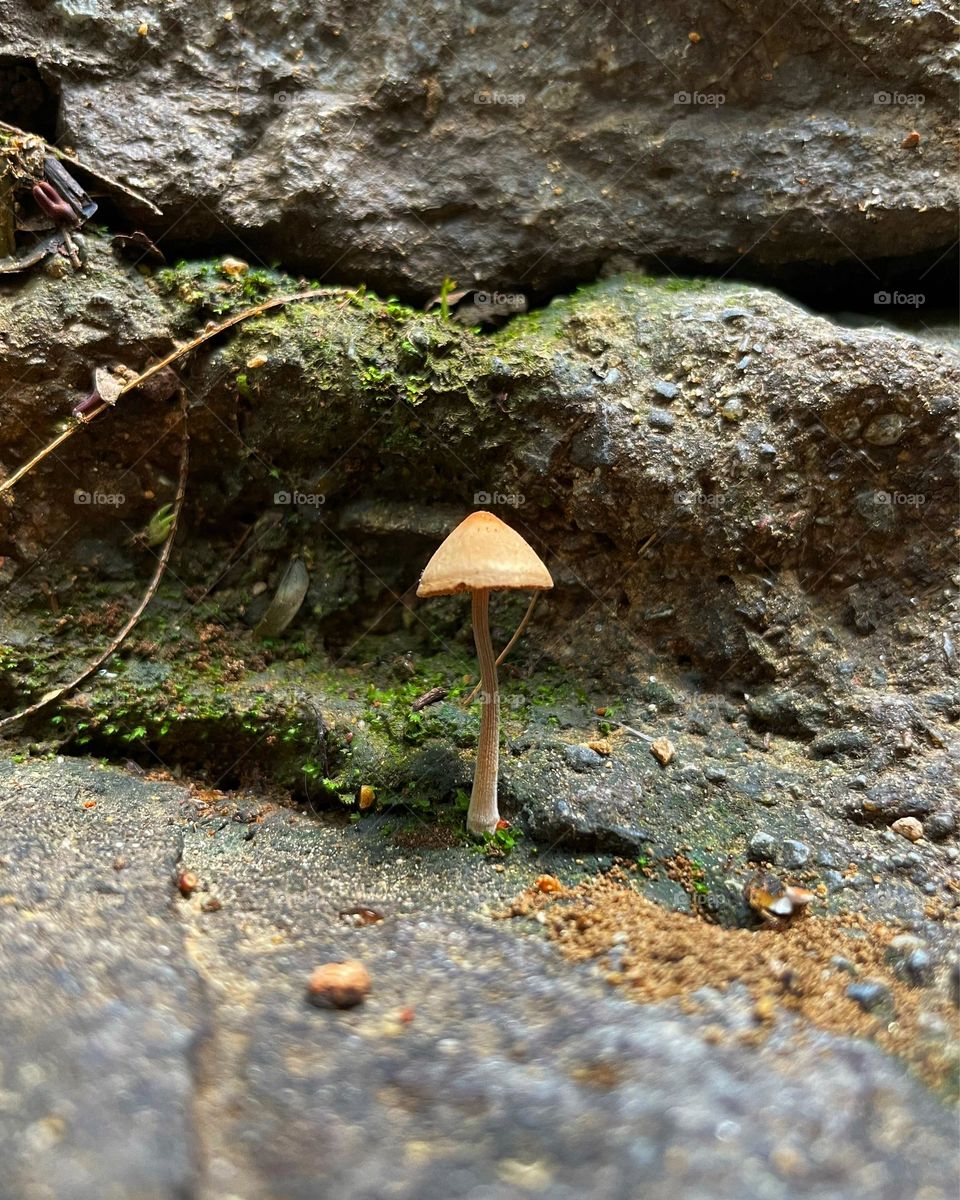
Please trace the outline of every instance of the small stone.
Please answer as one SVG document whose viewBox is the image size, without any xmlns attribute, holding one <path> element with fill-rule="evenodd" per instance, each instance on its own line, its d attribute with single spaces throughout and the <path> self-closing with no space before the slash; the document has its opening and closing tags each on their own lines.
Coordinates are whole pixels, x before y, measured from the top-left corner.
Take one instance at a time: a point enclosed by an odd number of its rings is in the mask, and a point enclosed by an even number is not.
<svg viewBox="0 0 960 1200">
<path fill-rule="evenodd" d="M 821 850 L 816 857 L 816 862 L 818 866 L 829 868 L 835 868 L 839 865 L 839 861 L 836 855 L 832 852 L 828 850 Z"/>
<path fill-rule="evenodd" d="M 538 891 L 549 894 L 563 892 L 563 884 L 555 877 L 548 874 L 544 874 L 537 877 L 535 881 L 535 886 Z"/>
<path fill-rule="evenodd" d="M 249 271 L 249 264 L 242 260 L 231 256 L 226 256 L 221 261 L 219 265 L 220 271 L 229 277 L 234 278 L 241 277 Z"/>
<path fill-rule="evenodd" d="M 872 420 L 864 432 L 864 439 L 873 446 L 891 446 L 897 444 L 901 439 L 906 428 L 906 420 L 900 413 L 882 413 Z"/>
<path fill-rule="evenodd" d="M 564 757 L 567 764 L 573 770 L 581 772 L 597 768 L 603 764 L 603 757 L 587 745 L 567 745 L 564 750 Z"/>
<path fill-rule="evenodd" d="M 192 871 L 185 870 L 179 873 L 176 881 L 177 887 L 180 893 L 184 898 L 188 898 L 196 891 L 199 886 L 199 880 L 196 874 Z"/>
<path fill-rule="evenodd" d="M 721 783 L 727 780 L 727 773 L 725 769 L 721 767 L 712 765 L 705 767 L 704 772 L 705 778 L 712 783 Z"/>
<path fill-rule="evenodd" d="M 369 785 L 364 785 L 360 787 L 358 806 L 361 811 L 365 811 L 371 808 L 375 801 L 375 792 L 373 787 Z"/>
<path fill-rule="evenodd" d="M 755 862 L 777 863 L 777 846 L 776 839 L 768 833 L 758 831 L 751 838 L 748 845 L 748 859 Z"/>
<path fill-rule="evenodd" d="M 768 442 L 761 442 L 757 448 L 759 456 L 763 459 L 770 461 L 777 458 L 777 450 L 775 446 Z"/>
<path fill-rule="evenodd" d="M 607 739 L 596 739 L 588 742 L 587 746 L 598 754 L 605 756 L 609 756 L 612 752 L 612 743 Z"/>
<path fill-rule="evenodd" d="M 891 829 L 902 837 L 912 842 L 915 842 L 922 839 L 924 834 L 923 826 L 917 818 L 913 817 L 903 817 L 894 821 L 891 826 Z"/>
<path fill-rule="evenodd" d="M 830 960 L 831 965 L 836 969 L 854 976 L 858 974 L 857 968 L 853 961 L 841 955 L 833 955 Z"/>
<path fill-rule="evenodd" d="M 674 383 L 664 380 L 657 380 L 652 384 L 652 389 L 659 397 L 668 402 L 673 401 L 679 394 L 679 387 Z"/>
<path fill-rule="evenodd" d="M 666 409 L 653 407 L 650 410 L 647 417 L 648 423 L 652 428 L 664 431 L 668 431 L 673 429 L 675 425 L 675 418 L 673 414 Z"/>
<path fill-rule="evenodd" d="M 371 980 L 369 973 L 362 963 L 356 960 L 349 960 L 338 963 L 327 963 L 316 968 L 310 976 L 307 989 L 307 999 L 311 1004 L 320 1007 L 350 1008 L 362 1003 L 370 990 Z"/>
<path fill-rule="evenodd" d="M 799 841 L 787 839 L 782 843 L 780 861 L 782 866 L 792 869 L 803 867 L 809 860 L 811 852 L 809 846 Z"/>
<path fill-rule="evenodd" d="M 866 1012 L 873 1012 L 884 1006 L 892 1006 L 892 998 L 890 990 L 886 984 L 877 980 L 866 980 L 850 984 L 846 989 L 846 995 L 853 1000 Z"/>
<path fill-rule="evenodd" d="M 743 419 L 744 413 L 744 406 L 742 400 L 736 397 L 733 397 L 725 403 L 721 410 L 721 414 L 724 419 L 731 422 L 738 422 Z"/>
<path fill-rule="evenodd" d="M 931 841 L 942 841 L 956 833 L 957 829 L 957 822 L 955 814 L 948 810 L 938 810 L 927 817 L 922 826 L 924 836 Z"/>
<path fill-rule="evenodd" d="M 922 987 L 929 983 L 932 973 L 933 961 L 928 951 L 922 947 L 911 951 L 903 963 L 903 974 L 908 981 L 915 986 Z"/>
<path fill-rule="evenodd" d="M 650 744 L 650 753 L 664 766 L 668 765 L 674 758 L 676 753 L 676 749 L 673 743 L 667 737 L 657 739 Z"/>
<path fill-rule="evenodd" d="M 222 903 L 217 897 L 208 897 L 201 902 L 201 910 L 206 913 L 219 912 L 222 908 Z"/>
</svg>

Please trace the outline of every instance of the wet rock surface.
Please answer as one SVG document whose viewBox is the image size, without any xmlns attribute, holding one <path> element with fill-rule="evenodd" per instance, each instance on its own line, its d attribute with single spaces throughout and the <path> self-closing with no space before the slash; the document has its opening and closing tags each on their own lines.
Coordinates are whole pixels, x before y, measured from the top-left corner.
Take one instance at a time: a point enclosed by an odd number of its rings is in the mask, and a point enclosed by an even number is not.
<svg viewBox="0 0 960 1200">
<path fill-rule="evenodd" d="M 458 598 L 415 603 L 409 589 L 443 534 L 468 509 L 484 503 L 501 511 L 549 561 L 556 583 L 504 671 L 503 811 L 539 843 L 631 854 L 693 846 L 707 863 L 742 854 L 755 834 L 772 839 L 775 864 L 827 889 L 835 904 L 875 904 L 877 915 L 922 923 L 926 905 L 951 905 L 950 879 L 957 860 L 955 603 L 952 438 L 959 360 L 947 347 L 888 332 L 841 330 L 767 290 L 700 281 L 671 284 L 630 275 L 586 289 L 485 337 L 393 303 L 348 291 L 261 318 L 216 341 L 183 366 L 192 455 L 187 501 L 167 581 L 125 652 L 65 704 L 17 731 L 26 750 L 92 753 L 191 771 L 225 787 L 256 782 L 320 809 L 357 803 L 361 786 L 374 788 L 377 806 L 411 802 L 427 813 L 469 790 L 478 717 L 461 705 L 476 670 L 466 607 Z M 90 660 L 141 593 L 155 560 L 135 538 L 172 493 L 180 441 L 176 404 L 132 395 L 26 477 L 5 512 L 0 697 L 10 713 Z M 116 355 L 139 367 L 211 318 L 296 287 L 293 279 L 201 262 L 146 275 L 125 268 L 106 244 L 92 236 L 84 274 L 8 285 L 4 470 L 18 465 L 20 440 L 54 430 L 91 367 Z M 253 632 L 291 562 L 304 563 L 310 580 L 303 607 L 282 636 L 265 640 Z M 502 645 L 521 619 L 523 599 L 494 601 L 494 638 Z M 667 433 L 650 428 L 646 413 L 667 403 L 677 424 Z M 82 316 L 90 290 L 110 315 L 101 325 Z M 438 684 L 450 695 L 418 713 L 412 701 Z M 904 818 L 922 822 L 915 846 L 894 830 Z M 124 497 L 123 505 L 77 503 L 77 493 Z M 878 416 L 897 442 L 877 444 Z M 743 402 L 734 421 L 724 409 L 733 394 Z M 673 751 L 658 760 L 651 749 L 666 738 Z"/>
<path fill-rule="evenodd" d="M 248 258 L 285 261 L 426 298 L 451 274 L 464 286 L 537 289 L 593 278 L 606 259 L 737 264 L 868 260 L 946 248 L 955 240 L 949 16 L 937 5 L 907 6 L 885 0 L 866 12 L 835 2 L 793 11 L 789 23 L 768 3 L 741 2 L 717 12 L 666 5 L 647 15 L 601 7 L 588 18 L 577 4 L 486 3 L 470 14 L 445 5 L 372 4 L 359 16 L 331 5 L 271 4 L 244 9 L 176 0 L 142 4 L 135 14 L 49 2 L 9 7 L 0 48 L 11 71 L 31 71 L 52 136 L 156 200 L 165 212 L 160 220 L 127 204 L 128 214 L 174 242 L 216 241 Z M 864 300 L 876 290 L 876 275 L 863 271 Z M 31 117 L 22 101 L 10 119 Z"/>
<path fill-rule="evenodd" d="M 412 850 L 384 837 L 381 825 L 330 825 L 246 797 L 242 803 L 83 761 L 2 766 L 0 858 L 0 1022 L 5 1050 L 0 1146 L 5 1167 L 1 1193 L 22 1200 L 54 1194 L 164 1198 L 186 1195 L 306 1199 L 317 1195 L 418 1197 L 519 1196 L 547 1189 L 557 1197 L 622 1197 L 642 1178 L 645 1195 L 664 1198 L 681 1192 L 726 1200 L 752 1195 L 829 1200 L 944 1200 L 955 1192 L 955 1118 L 899 1064 L 872 1045 L 808 1030 L 798 1042 L 785 1022 L 761 1045 L 719 1045 L 716 1030 L 744 1031 L 753 1021 L 737 991 L 707 997 L 704 1013 L 686 1016 L 674 1005 L 640 1006 L 619 998 L 587 968 L 568 965 L 531 927 L 491 921 L 489 914 L 546 868 L 569 877 L 603 862 L 516 853 L 499 863 L 463 847 Z M 363 1007 L 346 1011 L 314 1009 L 305 999 L 306 982 L 319 963 L 359 958 L 372 977 Z M 184 869 L 197 875 L 198 889 L 185 899 L 175 884 Z M 135 1112 L 138 1138 L 115 1137 Z"/>
</svg>

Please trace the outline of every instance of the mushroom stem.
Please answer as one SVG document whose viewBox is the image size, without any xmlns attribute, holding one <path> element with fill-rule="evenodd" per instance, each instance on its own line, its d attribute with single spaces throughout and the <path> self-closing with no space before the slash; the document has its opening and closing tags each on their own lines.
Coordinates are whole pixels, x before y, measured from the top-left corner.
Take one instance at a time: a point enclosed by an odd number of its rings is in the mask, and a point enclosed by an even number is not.
<svg viewBox="0 0 960 1200">
<path fill-rule="evenodd" d="M 480 669 L 483 704 L 474 781 L 467 817 L 467 830 L 474 835 L 495 832 L 499 819 L 497 797 L 499 754 L 499 698 L 496 663 L 489 627 L 489 588 L 478 588 L 472 592 L 472 609 L 473 629 Z"/>
</svg>

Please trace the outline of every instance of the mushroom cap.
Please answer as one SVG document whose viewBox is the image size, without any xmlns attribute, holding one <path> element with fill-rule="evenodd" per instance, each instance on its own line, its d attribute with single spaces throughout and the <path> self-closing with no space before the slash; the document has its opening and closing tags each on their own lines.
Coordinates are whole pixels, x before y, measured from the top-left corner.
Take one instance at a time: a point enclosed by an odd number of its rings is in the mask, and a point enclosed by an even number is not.
<svg viewBox="0 0 960 1200">
<path fill-rule="evenodd" d="M 438 596 L 479 589 L 552 589 L 553 581 L 545 565 L 520 534 L 489 512 L 478 511 L 471 514 L 452 531 L 430 559 L 421 576 L 417 591 L 418 596 Z"/>
</svg>

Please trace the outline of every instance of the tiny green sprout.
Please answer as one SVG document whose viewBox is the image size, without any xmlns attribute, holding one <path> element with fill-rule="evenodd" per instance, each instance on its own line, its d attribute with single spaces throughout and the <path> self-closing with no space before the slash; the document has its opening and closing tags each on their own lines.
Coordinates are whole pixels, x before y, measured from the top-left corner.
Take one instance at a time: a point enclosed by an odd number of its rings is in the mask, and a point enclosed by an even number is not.
<svg viewBox="0 0 960 1200">
<path fill-rule="evenodd" d="M 440 289 L 440 313 L 441 319 L 445 322 L 449 320 L 449 307 L 448 296 L 456 287 L 456 281 L 447 275 L 442 282 Z"/>
<path fill-rule="evenodd" d="M 490 833 L 483 833 L 480 842 L 474 842 L 475 847 L 489 857 L 505 857 L 512 852 L 523 835 L 522 831 L 505 826 Z"/>
<path fill-rule="evenodd" d="M 171 504 L 165 504 L 154 513 L 147 526 L 144 536 L 145 543 L 151 547 L 162 544 L 168 537 L 174 521 L 173 509 Z"/>
</svg>

